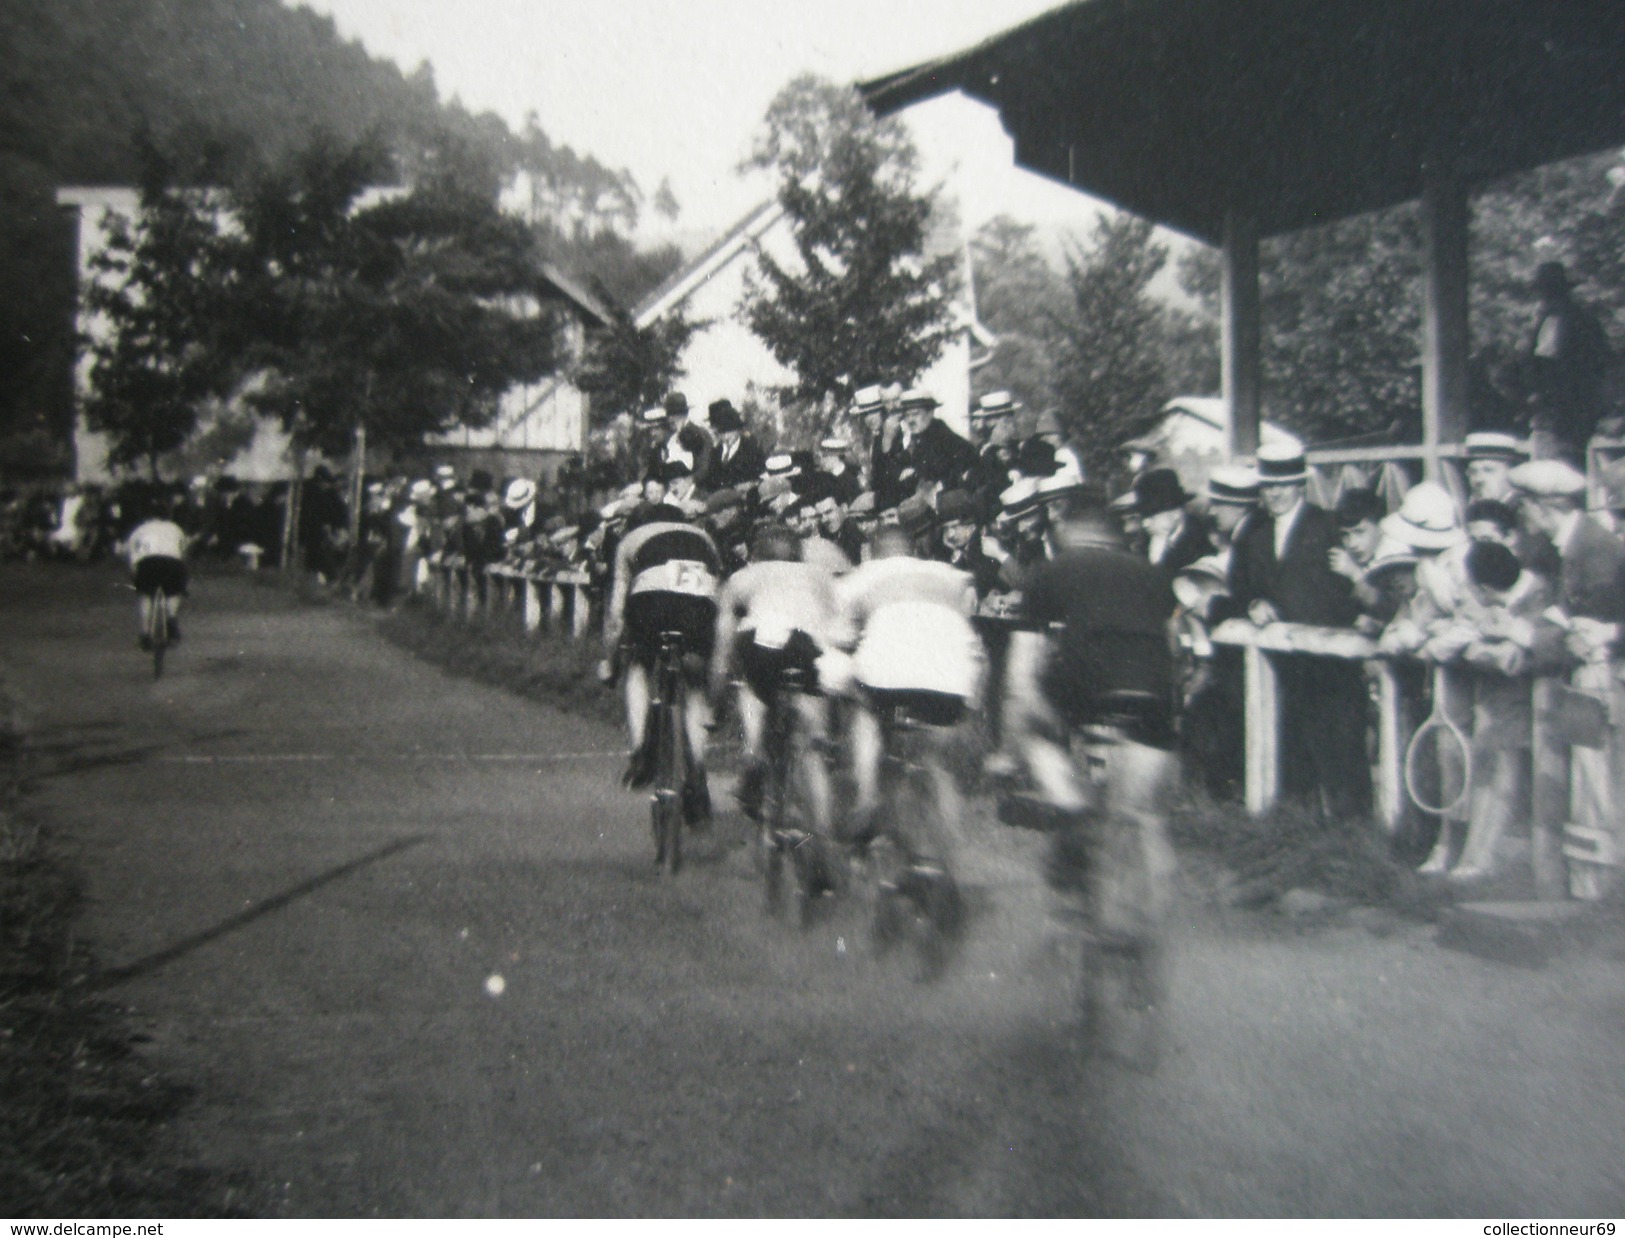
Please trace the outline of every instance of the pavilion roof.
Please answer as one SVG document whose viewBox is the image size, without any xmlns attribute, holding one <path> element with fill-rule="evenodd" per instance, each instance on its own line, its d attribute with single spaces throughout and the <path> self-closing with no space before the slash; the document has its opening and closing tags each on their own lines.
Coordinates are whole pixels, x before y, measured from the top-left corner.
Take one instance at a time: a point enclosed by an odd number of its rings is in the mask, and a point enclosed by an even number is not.
<svg viewBox="0 0 1625 1238">
<path fill-rule="evenodd" d="M 1199 238 L 1219 242 L 1227 209 L 1252 215 L 1264 237 L 1319 224 L 1419 197 L 1424 162 L 1437 159 L 1470 184 L 1625 142 L 1625 4 L 1618 0 L 1075 0 L 972 48 L 859 85 L 872 107 L 884 114 L 956 88 L 997 108 L 1023 166 Z"/>
</svg>

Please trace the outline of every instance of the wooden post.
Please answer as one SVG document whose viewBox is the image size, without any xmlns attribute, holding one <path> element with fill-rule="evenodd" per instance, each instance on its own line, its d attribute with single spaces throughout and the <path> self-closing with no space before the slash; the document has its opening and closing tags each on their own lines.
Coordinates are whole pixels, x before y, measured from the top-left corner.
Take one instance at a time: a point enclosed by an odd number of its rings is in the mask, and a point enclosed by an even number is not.
<svg viewBox="0 0 1625 1238">
<path fill-rule="evenodd" d="M 1559 717 L 1563 687 L 1555 678 L 1542 677 L 1535 679 L 1532 689 L 1533 718 L 1532 757 L 1533 765 L 1531 827 L 1532 864 L 1537 897 L 1549 901 L 1562 901 L 1568 894 L 1567 866 L 1562 850 L 1564 829 L 1568 814 L 1569 766 L 1567 749 L 1561 737 Z"/>
<path fill-rule="evenodd" d="M 1229 419 L 1230 451 L 1235 458 L 1255 456 L 1260 440 L 1261 375 L 1261 313 L 1259 283 L 1259 241 L 1256 220 L 1234 212 L 1225 213 L 1221 295 L 1222 317 L 1221 359 L 1222 371 L 1222 393 Z"/>
<path fill-rule="evenodd" d="M 1251 815 L 1262 815 L 1272 808 L 1279 794 L 1279 716 L 1278 675 L 1270 654 L 1254 645 L 1244 648 L 1245 692 L 1245 743 L 1246 763 L 1245 790 L 1246 806 Z"/>
<path fill-rule="evenodd" d="M 534 578 L 526 577 L 523 582 L 523 625 L 526 632 L 536 632 L 542 624 L 541 586 Z"/>
<path fill-rule="evenodd" d="M 1436 450 L 1441 446 L 1462 443 L 1468 419 L 1469 304 L 1468 299 L 1468 196 L 1461 178 L 1443 162 L 1431 162 L 1424 168 L 1422 207 L 1425 264 L 1423 320 L 1423 443 L 1426 450 L 1425 477 L 1441 483 L 1445 466 Z"/>
<path fill-rule="evenodd" d="M 563 630 L 565 599 L 564 593 L 565 587 L 555 576 L 549 579 L 549 629 L 556 634 Z"/>
<path fill-rule="evenodd" d="M 1394 664 L 1386 659 L 1369 663 L 1376 680 L 1378 707 L 1377 729 L 1378 747 L 1376 806 L 1380 821 L 1387 833 L 1396 834 L 1403 823 L 1407 800 L 1403 774 L 1403 756 L 1407 732 L 1404 702 Z"/>
</svg>

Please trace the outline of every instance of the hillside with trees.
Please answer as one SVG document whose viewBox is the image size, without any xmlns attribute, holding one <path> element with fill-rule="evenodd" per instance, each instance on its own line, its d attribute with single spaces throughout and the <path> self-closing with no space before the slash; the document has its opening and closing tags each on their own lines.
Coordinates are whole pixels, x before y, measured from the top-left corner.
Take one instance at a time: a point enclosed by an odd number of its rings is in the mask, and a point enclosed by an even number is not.
<svg viewBox="0 0 1625 1238">
<path fill-rule="evenodd" d="M 408 72 L 341 38 L 330 18 L 272 0 L 7 0 L 0 13 L 0 180 L 0 464 L 49 468 L 71 423 L 72 239 L 53 202 L 59 184 L 140 184 L 160 164 L 177 182 L 239 184 L 293 158 L 319 140 L 341 148 L 371 142 L 387 153 L 383 178 L 410 185 L 431 176 L 453 178 L 484 194 L 507 186 L 529 191 L 528 216 L 550 260 L 600 285 L 611 298 L 627 303 L 674 268 L 680 257 L 674 250 L 640 253 L 627 238 L 644 200 L 631 176 L 550 140 L 535 117 L 516 135 L 501 118 L 441 99 L 427 65 Z"/>
</svg>

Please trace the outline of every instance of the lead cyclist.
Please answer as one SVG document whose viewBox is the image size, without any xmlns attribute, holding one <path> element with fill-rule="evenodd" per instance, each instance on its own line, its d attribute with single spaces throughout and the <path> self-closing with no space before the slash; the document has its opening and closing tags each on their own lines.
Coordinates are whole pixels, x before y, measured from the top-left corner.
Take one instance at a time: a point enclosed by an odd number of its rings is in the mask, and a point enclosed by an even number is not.
<svg viewBox="0 0 1625 1238">
<path fill-rule="evenodd" d="M 151 649 L 150 627 L 152 598 L 160 586 L 165 592 L 170 642 L 178 642 L 181 636 L 177 620 L 182 598 L 188 589 L 188 571 L 184 561 L 188 546 L 188 537 L 179 525 L 162 515 L 147 519 L 133 529 L 126 540 L 126 551 L 138 595 L 138 629 L 140 646 L 144 652 Z"/>
</svg>

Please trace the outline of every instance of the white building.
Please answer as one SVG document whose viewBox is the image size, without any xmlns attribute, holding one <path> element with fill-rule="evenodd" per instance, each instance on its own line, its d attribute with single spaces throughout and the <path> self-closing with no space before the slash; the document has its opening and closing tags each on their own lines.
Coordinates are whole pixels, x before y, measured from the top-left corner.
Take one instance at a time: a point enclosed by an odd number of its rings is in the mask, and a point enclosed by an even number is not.
<svg viewBox="0 0 1625 1238">
<path fill-rule="evenodd" d="M 793 267 L 795 253 L 790 222 L 776 200 L 761 204 L 644 299 L 634 310 L 634 321 L 640 329 L 680 308 L 690 320 L 703 323 L 678 360 L 684 374 L 677 384 L 700 420 L 710 402 L 727 397 L 737 404 L 750 388 L 760 392 L 791 384 L 794 377 L 750 330 L 740 312 L 747 279 L 758 270 L 757 253 L 766 252 L 782 265 Z M 954 307 L 959 330 L 934 364 L 915 382 L 943 403 L 938 415 L 962 434 L 967 431 L 973 347 L 988 349 L 995 340 L 977 321 L 970 299 L 969 258 L 956 211 L 944 196 L 934 213 L 926 248 L 929 257 L 951 254 L 964 263 L 961 303 Z M 855 383 L 865 386 L 881 376 L 854 375 Z"/>
<path fill-rule="evenodd" d="M 586 399 L 568 380 L 591 331 L 610 323 L 610 311 L 559 270 L 544 265 L 547 282 L 542 298 L 562 307 L 564 365 L 560 374 L 535 385 L 515 387 L 505 395 L 493 426 L 480 430 L 458 429 L 430 441 L 428 448 L 444 459 L 464 458 L 467 468 L 486 467 L 497 473 L 538 473 L 549 463 L 585 448 L 587 424 Z M 68 187 L 57 190 L 57 205 L 73 214 L 77 235 L 78 286 L 106 277 L 95 270 L 94 260 L 107 246 L 117 217 L 133 223 L 139 215 L 139 191 L 128 187 Z M 244 481 L 269 481 L 290 478 L 295 470 L 287 435 L 272 421 L 257 418 L 253 440 L 230 460 L 208 462 L 211 467 Z M 82 347 L 75 364 L 75 393 L 81 409 L 75 420 L 75 480 L 103 483 L 112 479 L 106 438 L 86 426 L 81 407 L 90 383 L 91 349 Z M 81 294 L 76 322 L 81 339 L 104 340 L 110 328 L 103 316 L 90 312 Z M 359 205 L 366 206 L 401 190 L 377 189 L 362 196 Z"/>
</svg>

